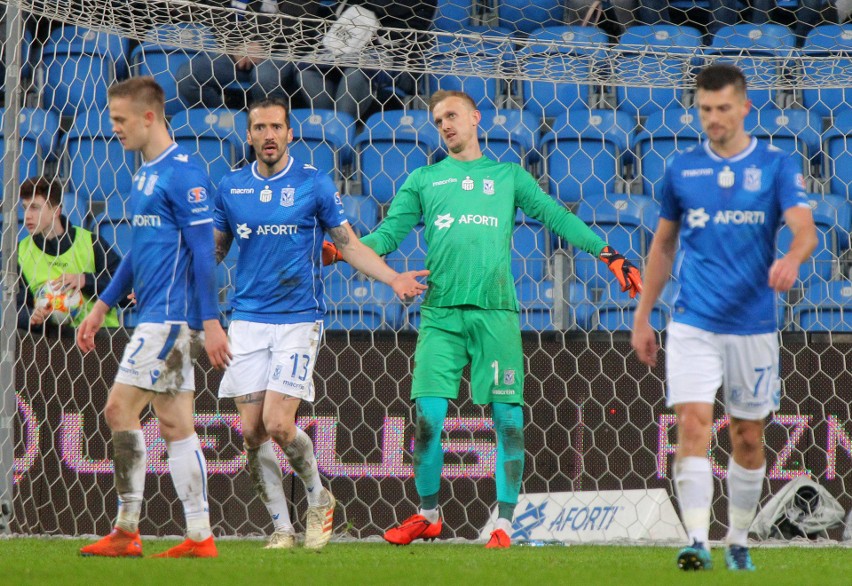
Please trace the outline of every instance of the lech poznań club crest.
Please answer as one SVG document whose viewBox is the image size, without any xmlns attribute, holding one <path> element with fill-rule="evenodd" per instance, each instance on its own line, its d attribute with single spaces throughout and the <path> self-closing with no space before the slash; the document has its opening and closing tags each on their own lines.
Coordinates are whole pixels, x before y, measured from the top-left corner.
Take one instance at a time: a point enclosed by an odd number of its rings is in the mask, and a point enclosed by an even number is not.
<svg viewBox="0 0 852 586">
<path fill-rule="evenodd" d="M 494 195 L 495 191 L 494 190 L 494 180 L 488 179 L 483 180 L 483 193 L 486 195 Z"/>
<path fill-rule="evenodd" d="M 515 370 L 511 369 L 506 369 L 503 374 L 503 385 L 510 386 L 515 384 Z"/>
<path fill-rule="evenodd" d="M 729 166 L 725 166 L 722 171 L 718 172 L 717 181 L 719 187 L 725 188 L 729 188 L 733 186 L 735 181 L 735 174 L 731 171 Z"/>
<path fill-rule="evenodd" d="M 286 207 L 290 207 L 294 205 L 294 200 L 295 188 L 290 187 L 286 187 L 281 189 L 280 205 Z"/>
<path fill-rule="evenodd" d="M 272 190 L 267 187 L 260 191 L 260 201 L 264 203 L 270 202 L 272 198 Z"/>
<path fill-rule="evenodd" d="M 748 168 L 745 170 L 744 181 L 744 189 L 754 192 L 759 191 L 761 187 L 762 170 L 759 168 Z"/>
<path fill-rule="evenodd" d="M 468 176 L 461 182 L 462 189 L 466 191 L 470 191 L 474 189 L 474 181 Z"/>
</svg>

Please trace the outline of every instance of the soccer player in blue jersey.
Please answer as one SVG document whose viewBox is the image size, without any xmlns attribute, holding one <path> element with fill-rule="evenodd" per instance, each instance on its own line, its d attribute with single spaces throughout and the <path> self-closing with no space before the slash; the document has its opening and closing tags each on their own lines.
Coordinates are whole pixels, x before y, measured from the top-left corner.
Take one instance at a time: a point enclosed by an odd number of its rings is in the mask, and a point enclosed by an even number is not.
<svg viewBox="0 0 852 586">
<path fill-rule="evenodd" d="M 655 366 L 658 347 L 648 316 L 671 273 L 679 239 L 683 255 L 678 278 L 680 286 L 666 340 L 667 403 L 677 415 L 678 446 L 674 464 L 674 482 L 683 521 L 691 544 L 680 551 L 677 565 L 684 570 L 710 569 L 713 563 L 707 546 L 713 490 L 712 469 L 706 454 L 711 441 L 714 399 L 719 386 L 729 418 L 732 455 L 728 467 L 729 525 L 726 541 L 726 565 L 733 570 L 754 570 L 747 544 L 747 534 L 760 499 L 765 473 L 763 438 L 765 418 L 779 407 L 780 395 L 778 327 L 776 321 L 776 293 L 790 290 L 802 265 L 818 243 L 811 212 L 806 198 L 801 160 L 745 133 L 744 120 L 750 109 L 744 74 L 732 64 L 711 64 L 697 76 L 697 106 L 706 141 L 669 160 L 664 180 L 661 215 L 647 261 L 644 293 L 637 308 L 631 343 L 640 361 Z M 794 234 L 789 250 L 776 260 L 776 232 L 784 221 Z"/>
<path fill-rule="evenodd" d="M 138 529 L 146 471 L 146 448 L 139 415 L 150 403 L 158 419 L 160 434 L 166 443 L 172 480 L 185 512 L 187 528 L 186 541 L 154 557 L 217 557 L 217 551 L 210 528 L 205 457 L 195 431 L 193 413 L 194 363 L 203 345 L 214 368 L 225 368 L 230 357 L 227 337 L 219 322 L 215 280 L 212 190 L 206 172 L 171 138 L 165 121 L 163 89 L 150 77 L 137 77 L 115 84 L 108 91 L 109 113 L 114 132 L 126 150 L 139 151 L 145 162 L 134 177 L 130 198 L 132 233 L 131 250 L 122 261 L 114 277 L 78 329 L 77 343 L 84 352 L 94 349 L 94 337 L 110 308 L 132 290 L 138 303 L 139 323 L 126 347 L 104 411 L 111 433 L 119 507 L 115 528 L 109 536 L 82 548 L 81 555 L 116 557 L 141 557 L 142 547 Z"/>
<path fill-rule="evenodd" d="M 322 336 L 325 307 L 322 282 L 323 231 L 328 232 L 345 260 L 364 273 L 391 286 L 401 299 L 413 297 L 427 288 L 415 278 L 428 276 L 428 270 L 397 274 L 371 249 L 361 243 L 346 220 L 338 191 L 326 173 L 288 156 L 288 144 L 293 140 L 287 102 L 276 97 L 253 104 L 249 109 L 247 139 L 256 152 L 257 161 L 224 177 L 219 186 L 215 212 L 216 259 L 221 262 L 235 239 L 239 248 L 232 319 L 229 332 L 234 355 L 220 385 L 219 396 L 234 399 L 240 415 L 250 474 L 256 490 L 271 515 L 275 529 L 267 548 L 291 548 L 296 543 L 282 485 L 282 472 L 271 442 L 278 444 L 305 486 L 308 500 L 305 547 L 315 549 L 324 547 L 332 535 L 335 500 L 330 491 L 322 486 L 311 438 L 294 424 L 300 401 L 314 401 L 313 371 Z"/>
</svg>

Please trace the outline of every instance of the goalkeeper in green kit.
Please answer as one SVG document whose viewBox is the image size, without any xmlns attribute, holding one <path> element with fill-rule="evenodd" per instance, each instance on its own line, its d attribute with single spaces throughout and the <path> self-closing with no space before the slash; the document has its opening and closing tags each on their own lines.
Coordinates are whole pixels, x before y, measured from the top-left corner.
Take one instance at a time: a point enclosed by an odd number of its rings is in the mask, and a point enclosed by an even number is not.
<svg viewBox="0 0 852 586">
<path fill-rule="evenodd" d="M 441 162 L 414 170 L 397 193 L 380 227 L 360 240 L 381 255 L 394 251 L 422 217 L 427 246 L 426 268 L 430 270 L 429 287 L 421 307 L 421 320 L 414 360 L 412 392 L 416 413 L 414 464 L 415 483 L 420 500 L 420 511 L 383 535 L 388 542 L 404 546 L 416 539 L 433 539 L 440 535 L 442 523 L 437 502 L 443 463 L 441 437 L 449 399 L 457 399 L 463 367 L 470 362 L 473 403 L 480 405 L 490 404 L 497 442 L 496 483 L 499 517 L 486 548 L 509 548 L 512 518 L 521 488 L 524 464 L 523 405 L 524 360 L 520 330 L 519 309 L 511 267 L 512 236 L 517 207 L 575 246 L 600 258 L 613 271 L 622 288 L 634 297 L 643 290 L 639 270 L 589 229 L 587 225 L 542 191 L 535 179 L 518 164 L 497 162 L 482 155 L 477 134 L 481 115 L 470 96 L 458 91 L 438 91 L 430 98 L 430 111 L 450 155 Z M 341 259 L 334 246 L 327 242 L 323 259 L 327 264 Z"/>
</svg>

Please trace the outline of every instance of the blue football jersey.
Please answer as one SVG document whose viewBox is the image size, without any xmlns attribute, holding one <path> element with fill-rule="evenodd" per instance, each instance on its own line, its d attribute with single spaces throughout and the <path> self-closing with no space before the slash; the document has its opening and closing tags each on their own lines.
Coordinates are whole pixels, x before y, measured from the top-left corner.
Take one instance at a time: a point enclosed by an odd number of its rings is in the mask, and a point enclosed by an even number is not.
<svg viewBox="0 0 852 586">
<path fill-rule="evenodd" d="M 182 229 L 213 221 L 213 191 L 207 173 L 185 150 L 174 144 L 156 158 L 142 165 L 133 178 L 130 203 L 132 214 L 132 249 L 133 286 L 138 306 L 140 323 L 186 322 L 194 329 L 201 329 L 202 322 L 192 274 L 191 253 L 183 238 Z"/>
<path fill-rule="evenodd" d="M 768 285 L 769 269 L 776 256 L 776 237 L 785 210 L 795 206 L 809 207 L 805 190 L 801 159 L 791 156 L 766 142 L 752 138 L 750 145 L 742 153 L 730 158 L 722 158 L 712 151 L 707 141 L 673 157 L 668 162 L 663 185 L 661 217 L 680 223 L 680 247 L 682 254 L 679 272 L 680 291 L 675 302 L 673 320 L 713 332 L 743 335 L 774 332 L 777 328 L 776 295 Z"/>
<path fill-rule="evenodd" d="M 339 194 L 332 180 L 312 166 L 300 163 L 290 157 L 286 168 L 272 177 L 263 177 L 257 172 L 257 162 L 226 175 L 218 187 L 214 217 L 216 230 L 234 235 L 235 245 L 239 247 L 233 305 L 233 319 L 272 324 L 295 323 L 323 319 L 326 309 L 323 293 L 321 253 L 324 231 L 342 225 L 346 220 Z"/>
</svg>

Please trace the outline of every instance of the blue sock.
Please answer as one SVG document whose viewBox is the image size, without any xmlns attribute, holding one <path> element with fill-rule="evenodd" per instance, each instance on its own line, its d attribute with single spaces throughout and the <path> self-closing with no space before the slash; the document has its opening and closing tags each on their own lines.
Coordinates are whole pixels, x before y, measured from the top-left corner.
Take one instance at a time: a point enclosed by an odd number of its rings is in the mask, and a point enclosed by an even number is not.
<svg viewBox="0 0 852 586">
<path fill-rule="evenodd" d="M 501 511 L 507 511 L 506 504 L 517 504 L 522 482 L 525 452 L 524 445 L 524 436 L 523 407 L 519 404 L 491 403 L 493 420 L 496 432 L 497 442 L 497 458 L 495 475 L 496 485 L 497 501 L 502 504 Z"/>
<path fill-rule="evenodd" d="M 424 506 L 423 509 L 434 509 L 437 505 L 437 495 L 439 491 L 443 464 L 443 454 L 441 440 L 444 422 L 448 408 L 448 400 L 444 398 L 430 397 L 420 397 L 415 400 L 416 416 L 415 445 L 413 457 L 413 463 L 416 489 L 423 503 L 431 506 Z"/>
</svg>

